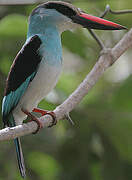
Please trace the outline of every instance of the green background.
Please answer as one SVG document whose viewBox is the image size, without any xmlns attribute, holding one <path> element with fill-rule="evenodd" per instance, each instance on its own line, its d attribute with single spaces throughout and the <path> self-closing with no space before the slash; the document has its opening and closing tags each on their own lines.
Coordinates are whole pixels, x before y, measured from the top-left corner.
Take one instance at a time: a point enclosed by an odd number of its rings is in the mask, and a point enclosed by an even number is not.
<svg viewBox="0 0 132 180">
<path fill-rule="evenodd" d="M 83 100 L 70 114 L 76 126 L 72 126 L 66 121 L 61 121 L 54 127 L 41 130 L 37 135 L 29 135 L 21 138 L 27 171 L 27 180 L 79 180 L 83 179 L 88 180 L 132 180 L 132 74 L 132 53 L 130 48 L 113 66 L 109 68 L 95 86 Z M 40 103 L 39 107 L 50 110 L 54 109 L 58 105 L 62 103 L 76 88 L 92 68 L 96 62 L 100 53 L 100 49 L 98 45 L 86 29 L 78 29 L 73 32 L 67 31 L 62 34 L 63 54 L 64 58 L 63 65 L 63 71 L 56 87 L 52 93 L 44 100 Z M 0 101 L 2 101 L 5 83 L 6 78 L 13 60 L 17 53 L 21 48 L 25 41 L 26 37 L 28 17 L 31 11 L 36 5 L 21 5 L 17 6 L 0 6 Z M 12 141 L 0 142 L 0 180 L 21 180 L 18 170 L 14 145 Z M 132 8 L 132 4 L 131 0 L 123 1 L 125 0 L 74 0 L 73 4 L 78 7 L 91 14 L 98 16 L 104 11 L 106 4 L 110 5 L 111 9 L 116 10 L 127 9 Z M 96 31 L 107 47 L 112 47 L 122 38 L 126 31 Z M 132 14 L 118 15 L 114 15 L 108 14 L 105 18 L 131 28 L 132 24 Z M 2 129 L 2 121 L 0 115 L 0 124 Z"/>
</svg>

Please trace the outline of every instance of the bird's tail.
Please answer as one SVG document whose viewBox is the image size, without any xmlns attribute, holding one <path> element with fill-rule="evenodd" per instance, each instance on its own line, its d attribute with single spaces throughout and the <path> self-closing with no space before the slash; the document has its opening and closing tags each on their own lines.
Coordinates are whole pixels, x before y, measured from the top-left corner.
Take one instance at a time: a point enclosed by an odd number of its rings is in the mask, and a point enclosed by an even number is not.
<svg viewBox="0 0 132 180">
<path fill-rule="evenodd" d="M 19 138 L 15 138 L 17 139 L 14 139 L 14 141 L 16 149 L 18 164 L 21 176 L 24 178 L 26 177 L 26 171 L 24 161 L 23 154 L 21 146 L 21 143 Z"/>
<path fill-rule="evenodd" d="M 14 141 L 16 149 L 17 159 L 20 172 L 21 175 L 24 179 L 26 176 L 26 172 L 24 163 L 24 159 L 21 145 L 20 140 L 20 138 L 15 138 Z M 12 127 L 16 126 L 16 125 L 12 112 L 7 115 L 3 115 L 3 120 L 5 128 L 6 127 Z"/>
</svg>

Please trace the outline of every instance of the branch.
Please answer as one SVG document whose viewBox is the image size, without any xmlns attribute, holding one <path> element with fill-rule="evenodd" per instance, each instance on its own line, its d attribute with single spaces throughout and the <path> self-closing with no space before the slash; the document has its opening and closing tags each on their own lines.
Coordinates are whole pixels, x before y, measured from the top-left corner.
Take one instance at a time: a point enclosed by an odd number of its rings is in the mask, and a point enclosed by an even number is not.
<svg viewBox="0 0 132 180">
<path fill-rule="evenodd" d="M 122 39 L 111 49 L 105 49 L 102 51 L 100 56 L 97 62 L 91 71 L 86 77 L 83 81 L 73 93 L 59 106 L 54 110 L 57 120 L 58 121 L 62 119 L 78 105 L 83 98 L 91 89 L 103 74 L 106 70 L 109 67 L 132 45 L 132 28 L 130 31 L 126 33 Z M 22 125 L 17 126 L 12 128 L 7 128 L 0 130 L 0 141 L 8 140 L 13 139 L 19 136 L 23 136 L 29 134 L 33 132 L 37 129 L 37 124 L 34 122 L 30 122 Z M 43 127 L 47 127 L 52 123 L 52 119 L 51 116 L 47 115 L 40 118 L 40 119 L 43 125 Z"/>
<path fill-rule="evenodd" d="M 89 29 L 88 30 L 89 32 L 96 41 L 101 49 L 102 51 L 105 47 L 105 45 L 103 43 L 93 30 Z"/>
<path fill-rule="evenodd" d="M 101 18 L 105 17 L 108 13 L 115 14 L 115 15 L 120 14 L 132 13 L 132 10 L 125 10 L 115 11 L 111 10 L 110 5 L 107 4 L 105 10 L 100 16 L 100 18 Z M 101 49 L 103 50 L 105 47 L 103 43 L 93 30 L 89 29 L 88 30 L 89 32 L 96 41 Z"/>
<path fill-rule="evenodd" d="M 112 14 L 125 14 L 132 13 L 132 10 L 131 9 L 125 10 L 115 11 L 111 10 L 110 6 L 111 5 L 107 4 L 105 10 L 100 17 L 102 18 L 109 12 Z"/>
</svg>

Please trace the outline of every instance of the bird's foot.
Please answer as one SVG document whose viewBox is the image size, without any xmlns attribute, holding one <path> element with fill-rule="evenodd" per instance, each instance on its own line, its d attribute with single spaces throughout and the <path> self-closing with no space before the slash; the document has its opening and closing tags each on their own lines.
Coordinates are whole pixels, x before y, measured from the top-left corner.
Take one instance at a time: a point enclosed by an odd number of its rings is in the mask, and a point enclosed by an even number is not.
<svg viewBox="0 0 132 180">
<path fill-rule="evenodd" d="M 43 110 L 38 108 L 34 108 L 33 111 L 34 112 L 40 113 L 42 116 L 46 115 L 50 115 L 51 116 L 53 120 L 51 125 L 47 127 L 51 127 L 57 124 L 57 121 L 55 113 L 52 111 Z"/>
<path fill-rule="evenodd" d="M 24 112 L 27 116 L 31 118 L 30 122 L 31 121 L 35 121 L 36 122 L 38 126 L 36 131 L 32 133 L 34 134 L 38 133 L 38 131 L 42 128 L 43 128 L 42 122 L 32 114 L 28 111 L 23 109 L 22 108 L 22 112 Z"/>
<path fill-rule="evenodd" d="M 43 116 L 46 115 L 48 111 L 49 110 L 44 110 L 39 108 L 35 108 L 34 107 L 33 112 L 40 113 L 42 117 Z"/>
</svg>

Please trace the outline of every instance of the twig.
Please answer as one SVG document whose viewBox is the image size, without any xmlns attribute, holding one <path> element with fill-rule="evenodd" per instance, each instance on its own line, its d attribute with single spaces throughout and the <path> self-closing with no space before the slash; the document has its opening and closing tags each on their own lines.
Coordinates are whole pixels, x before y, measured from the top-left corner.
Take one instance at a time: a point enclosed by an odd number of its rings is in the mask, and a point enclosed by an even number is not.
<svg viewBox="0 0 132 180">
<path fill-rule="evenodd" d="M 70 113 L 65 114 L 66 121 L 67 119 L 69 123 L 73 126 L 75 125 L 75 124 L 71 118 L 69 114 Z"/>
<path fill-rule="evenodd" d="M 103 74 L 106 70 L 109 67 L 125 52 L 128 48 L 132 46 L 132 29 L 127 33 L 126 33 L 124 37 L 116 44 L 116 46 L 111 49 L 105 49 L 105 51 L 103 50 L 99 59 L 91 71 L 86 77 L 84 80 L 72 94 L 59 106 L 54 110 L 57 120 L 58 121 L 66 116 L 64 115 L 67 114 L 73 110 L 80 102 L 83 98 L 91 89 Z M 28 123 L 11 128 L 7 128 L 0 130 L 0 141 L 3 141 L 13 139 L 19 136 L 23 136 L 29 134 L 33 132 L 37 129 L 37 124 L 34 122 L 30 122 Z M 41 121 L 44 127 L 48 127 L 52 122 L 52 120 L 51 116 L 47 115 L 45 116 L 40 118 Z"/>
<path fill-rule="evenodd" d="M 125 10 L 115 11 L 111 10 L 110 5 L 107 4 L 105 10 L 100 17 L 101 18 L 105 17 L 106 14 L 110 12 L 112 14 L 121 14 L 132 13 L 132 10 Z M 103 48 L 104 50 L 105 46 L 101 40 L 100 41 L 100 37 L 99 39 L 98 37 L 94 31 L 90 29 L 88 29 L 89 32 L 96 41 L 102 50 Z"/>
<path fill-rule="evenodd" d="M 101 18 L 102 18 L 110 11 L 110 7 L 107 3 L 105 10 L 100 17 Z"/>
<path fill-rule="evenodd" d="M 101 16 L 99 17 L 103 18 L 109 11 L 111 14 L 123 14 L 132 13 L 132 10 L 125 10 L 115 11 L 111 10 L 110 5 L 107 4 L 105 10 Z"/>
<path fill-rule="evenodd" d="M 114 11 L 110 9 L 110 13 L 115 14 L 125 14 L 132 13 L 132 10 L 126 10 Z"/>
<path fill-rule="evenodd" d="M 89 32 L 96 41 L 102 50 L 103 48 L 104 50 L 105 46 L 98 36 L 97 36 L 95 32 L 94 34 L 94 31 L 90 29 L 88 29 Z"/>
</svg>

